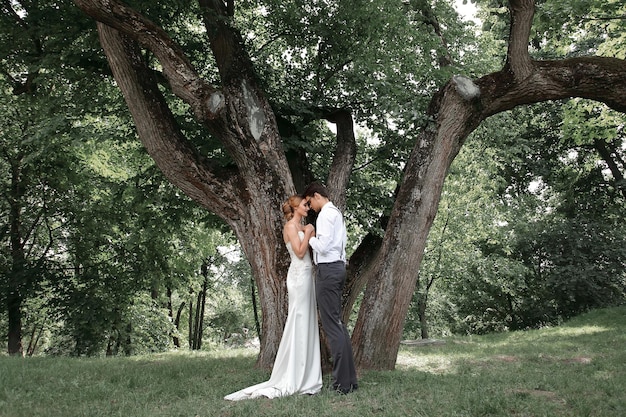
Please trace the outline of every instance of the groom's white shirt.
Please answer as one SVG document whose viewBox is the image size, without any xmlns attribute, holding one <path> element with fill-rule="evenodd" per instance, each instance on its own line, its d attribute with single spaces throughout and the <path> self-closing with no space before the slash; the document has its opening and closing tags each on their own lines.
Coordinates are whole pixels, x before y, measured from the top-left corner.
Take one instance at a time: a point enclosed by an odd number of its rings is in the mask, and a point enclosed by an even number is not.
<svg viewBox="0 0 626 417">
<path fill-rule="evenodd" d="M 345 262 L 345 245 L 347 241 L 347 233 L 341 212 L 329 200 L 321 209 L 318 215 L 316 223 L 316 236 L 309 239 L 309 244 L 314 252 L 314 261 L 316 264 L 334 262 L 341 260 Z"/>
</svg>

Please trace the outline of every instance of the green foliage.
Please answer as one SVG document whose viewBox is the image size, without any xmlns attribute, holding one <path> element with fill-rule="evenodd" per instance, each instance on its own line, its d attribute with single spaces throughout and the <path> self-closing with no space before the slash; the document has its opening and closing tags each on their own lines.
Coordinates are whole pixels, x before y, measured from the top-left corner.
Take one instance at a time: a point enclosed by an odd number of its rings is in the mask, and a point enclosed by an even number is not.
<svg viewBox="0 0 626 417">
<path fill-rule="evenodd" d="M 90 115 L 72 125 L 63 118 L 49 115 L 47 108 L 39 109 L 42 104 L 27 96 L 8 96 L 2 103 L 14 113 L 14 118 L 4 120 L 8 134 L 3 137 L 3 154 L 14 159 L 4 159 L 5 179 L 4 190 L 10 190 L 11 167 L 20 162 L 23 214 L 20 218 L 23 229 L 33 231 L 24 242 L 30 256 L 19 271 L 12 272 L 23 297 L 24 329 L 38 329 L 39 323 L 45 323 L 44 338 L 39 340 L 38 353 L 89 355 L 159 351 L 169 348 L 173 332 L 171 322 L 154 303 L 140 294 L 180 288 L 187 292 L 203 260 L 214 253 L 218 245 L 233 245 L 232 237 L 221 235 L 222 224 L 192 203 L 166 182 L 134 137 L 126 114 Z M 4 220 L 2 267 L 6 277 L 11 268 L 9 224 Z M 34 299 L 46 300 L 48 309 L 32 308 Z M 0 300 L 4 301 L 7 280 L 2 279 Z M 3 200 L 3 213 L 9 213 L 8 200 Z M 30 118 L 19 115 L 26 110 L 33 113 Z M 53 100 L 46 104 L 56 106 L 58 102 Z M 106 99 L 106 91 L 94 91 L 102 94 Z"/>
<path fill-rule="evenodd" d="M 542 288 L 546 295 L 543 299 L 553 299 L 557 314 L 563 317 L 569 317 L 599 306 L 608 306 L 622 303 L 626 294 L 626 278 L 624 274 L 624 262 L 626 258 L 624 235 L 625 229 L 617 225 L 609 225 L 603 222 L 581 216 L 573 221 L 550 221 L 550 224 L 536 224 L 537 230 L 532 236 L 532 242 L 523 241 L 531 236 L 522 235 L 522 241 L 517 244 L 531 253 L 520 254 L 521 260 L 532 268 L 537 279 L 536 285 L 539 295 Z"/>
<path fill-rule="evenodd" d="M 576 0 L 567 2 L 545 1 L 539 2 L 537 9 L 536 28 L 536 37 L 533 42 L 544 55 L 547 51 L 552 56 L 566 57 L 570 56 L 593 55 L 611 56 L 624 59 L 625 32 L 626 26 L 623 17 L 626 10 L 623 2 L 618 0 L 601 1 L 591 0 Z"/>
<path fill-rule="evenodd" d="M 424 121 L 423 115 L 432 93 L 456 71 L 470 72 L 469 63 L 473 65 L 480 61 L 475 40 L 471 32 L 466 30 L 448 1 L 438 1 L 431 4 L 352 0 L 335 3 L 320 1 L 309 2 L 252 1 L 239 3 L 235 18 L 249 46 L 250 53 L 264 88 L 273 103 L 279 122 L 291 126 L 280 130 L 286 150 L 299 149 L 306 153 L 307 161 L 296 162 L 309 169 L 317 179 L 325 179 L 334 147 L 334 138 L 327 125 L 317 122 L 324 109 L 347 108 L 352 112 L 357 128 L 359 152 L 348 192 L 348 214 L 352 230 L 357 227 L 359 235 L 369 232 L 381 233 L 380 216 L 390 210 L 394 191 L 411 148 Z M 435 33 L 434 24 L 439 24 L 440 33 Z M 442 65 L 446 58 L 450 60 L 449 65 Z"/>
<path fill-rule="evenodd" d="M 226 289 L 217 297 L 212 298 L 209 305 L 208 318 L 208 324 L 210 331 L 209 336 L 213 336 L 213 341 L 219 343 L 227 341 L 231 334 L 243 334 L 245 329 L 249 330 L 251 336 L 254 331 L 254 323 L 252 319 L 250 301 L 248 294 L 231 287 Z"/>
<path fill-rule="evenodd" d="M 43 14 L 33 6 L 22 14 L 27 24 L 19 29 L 2 15 L 0 24 L 7 41 L 14 42 L 11 54 L 0 57 L 3 73 L 0 105 L 8 117 L 3 118 L 0 168 L 5 172 L 1 186 L 6 198 L 12 189 L 20 192 L 0 201 L 2 240 L 0 298 L 4 307 L 9 283 L 17 283 L 22 302 L 23 326 L 29 332 L 45 322 L 44 337 L 39 340 L 38 352 L 85 354 L 102 354 L 109 347 L 109 352 L 131 353 L 167 347 L 172 333 L 171 329 L 158 336 L 140 331 L 148 320 L 152 329 L 162 329 L 153 302 L 142 302 L 142 294 L 180 285 L 187 286 L 187 281 L 199 268 L 205 249 L 184 248 L 185 259 L 174 242 L 189 241 L 205 231 L 223 228 L 222 224 L 192 203 L 166 182 L 137 140 L 126 109 L 117 90 L 109 83 L 101 81 L 105 66 L 92 24 L 75 8 L 54 8 Z M 19 239 L 27 256 L 20 270 L 12 268 L 11 238 Z M 19 229 L 29 233 L 22 236 L 11 235 L 9 214 L 14 201 L 18 203 Z M 59 12 L 72 21 L 71 29 L 64 30 L 47 18 Z M 36 48 L 40 32 L 32 32 L 39 25 L 47 26 L 46 39 Z M 41 299 L 49 308 L 37 310 L 35 299 Z M 6 335 L 6 324 L 1 334 Z"/>
<path fill-rule="evenodd" d="M 126 321 L 131 324 L 131 332 L 127 336 L 130 340 L 132 344 L 132 354 L 138 354 L 160 352 L 165 352 L 173 349 L 173 337 L 177 332 L 168 314 L 168 310 L 159 305 L 145 293 L 139 295 L 129 309 Z"/>
</svg>

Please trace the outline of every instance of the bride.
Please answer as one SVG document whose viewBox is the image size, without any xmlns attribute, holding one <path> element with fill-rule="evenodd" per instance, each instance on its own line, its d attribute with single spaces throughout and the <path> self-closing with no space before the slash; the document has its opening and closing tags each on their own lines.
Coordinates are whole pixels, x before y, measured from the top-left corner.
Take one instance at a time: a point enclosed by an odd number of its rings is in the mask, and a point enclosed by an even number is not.
<svg viewBox="0 0 626 417">
<path fill-rule="evenodd" d="M 322 388 L 322 378 L 319 336 L 314 284 L 308 241 L 316 232 L 312 225 L 303 226 L 300 221 L 309 213 L 306 201 L 298 195 L 293 195 L 282 206 L 286 222 L 283 231 L 283 237 L 291 259 L 287 275 L 288 305 L 288 315 L 270 378 L 268 381 L 245 388 L 224 397 L 225 399 L 234 401 L 262 397 L 273 398 L 296 394 L 317 394 Z"/>
</svg>

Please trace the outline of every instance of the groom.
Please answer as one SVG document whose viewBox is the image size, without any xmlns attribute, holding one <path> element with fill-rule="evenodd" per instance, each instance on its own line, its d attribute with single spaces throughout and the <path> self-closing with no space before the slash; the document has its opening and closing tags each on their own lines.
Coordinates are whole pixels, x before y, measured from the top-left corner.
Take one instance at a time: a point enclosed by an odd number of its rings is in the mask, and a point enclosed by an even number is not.
<svg viewBox="0 0 626 417">
<path fill-rule="evenodd" d="M 328 193 L 325 187 L 318 183 L 312 183 L 305 189 L 303 196 L 307 201 L 310 208 L 318 213 L 316 224 L 315 236 L 309 240 L 309 244 L 313 250 L 314 262 L 318 268 L 317 280 L 315 285 L 317 302 L 322 325 L 330 345 L 331 353 L 333 357 L 333 389 L 342 394 L 346 394 L 358 388 L 351 342 L 347 329 L 341 320 L 341 299 L 346 278 L 346 260 L 345 249 L 347 238 L 346 230 L 342 214 L 329 199 Z"/>
</svg>

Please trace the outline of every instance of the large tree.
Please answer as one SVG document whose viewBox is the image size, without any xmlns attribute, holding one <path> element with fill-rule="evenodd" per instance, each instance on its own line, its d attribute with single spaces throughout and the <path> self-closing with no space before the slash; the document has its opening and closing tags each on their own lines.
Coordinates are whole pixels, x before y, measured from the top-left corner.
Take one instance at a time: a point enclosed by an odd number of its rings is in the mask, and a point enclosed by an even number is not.
<svg viewBox="0 0 626 417">
<path fill-rule="evenodd" d="M 77 5 L 98 22 L 100 40 L 118 85 L 134 118 L 139 137 L 164 174 L 188 195 L 227 222 L 237 236 L 252 267 L 263 308 L 263 338 L 258 364 L 269 367 L 275 354 L 284 320 L 285 292 L 282 284 L 288 258 L 281 240 L 280 204 L 286 196 L 296 191 L 275 114 L 246 49 L 246 42 L 234 25 L 234 6 L 233 1 L 199 0 L 198 5 L 218 75 L 212 79 L 201 76 L 181 46 L 161 27 L 134 8 L 116 1 L 92 0 L 74 0 Z M 502 69 L 475 80 L 454 76 L 433 97 L 412 152 L 405 166 L 382 240 L 375 244 L 375 256 L 361 257 L 368 262 L 359 266 L 358 283 L 367 284 L 353 336 L 357 364 L 363 368 L 394 368 L 405 316 L 415 284 L 427 235 L 435 215 L 447 170 L 468 135 L 487 117 L 518 106 L 548 100 L 579 97 L 600 101 L 619 111 L 626 110 L 626 65 L 623 59 L 595 56 L 548 61 L 533 60 L 529 52 L 529 39 L 535 8 L 533 0 L 512 0 L 508 2 L 510 13 L 510 31 L 506 61 Z M 339 206 L 344 206 L 346 190 L 355 157 L 353 122 L 349 108 L 319 108 L 316 116 L 338 124 L 335 148 L 326 182 Z M 188 105 L 195 117 L 213 138 L 220 141 L 222 153 L 228 156 L 228 164 L 199 153 L 177 122 L 166 95 L 170 91 Z M 147 62 L 145 50 L 155 57 L 168 85 L 168 90 L 161 89 L 159 75 Z M 259 9 L 258 18 L 263 19 L 263 9 Z"/>
<path fill-rule="evenodd" d="M 353 337 L 359 364 L 366 367 L 387 368 L 393 366 L 397 352 L 398 337 L 402 329 L 402 315 L 412 295 L 405 288 L 412 288 L 416 276 L 408 272 L 418 270 L 424 246 L 424 240 L 435 214 L 442 184 L 447 170 L 466 137 L 484 120 L 490 116 L 523 105 L 549 100 L 579 97 L 600 101 L 621 112 L 626 111 L 626 61 L 617 58 L 594 56 L 548 61 L 532 60 L 529 51 L 529 40 L 535 8 L 534 1 L 528 0 L 509 1 L 510 25 L 506 62 L 501 70 L 473 81 L 456 76 L 434 96 L 428 112 L 432 122 L 423 128 L 421 136 L 407 165 L 381 249 L 369 272 L 368 285 Z M 389 345 L 375 342 L 381 340 L 393 341 Z M 379 314 L 378 318 L 372 318 L 372 313 Z"/>
</svg>

